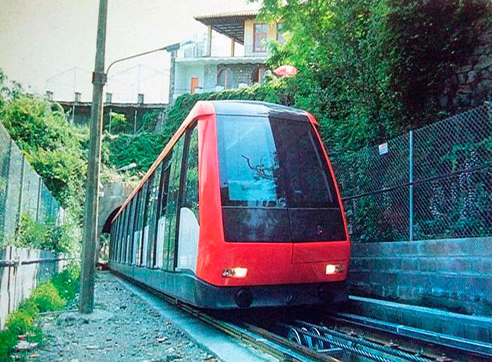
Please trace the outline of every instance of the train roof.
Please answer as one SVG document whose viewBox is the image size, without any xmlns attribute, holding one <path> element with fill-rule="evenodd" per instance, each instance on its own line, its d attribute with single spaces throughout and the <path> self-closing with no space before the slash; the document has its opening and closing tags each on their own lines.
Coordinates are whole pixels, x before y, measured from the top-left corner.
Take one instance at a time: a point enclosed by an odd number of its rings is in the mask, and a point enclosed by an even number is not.
<svg viewBox="0 0 492 362">
<path fill-rule="evenodd" d="M 242 100 L 218 100 L 214 101 L 198 101 L 170 140 L 165 146 L 163 150 L 142 179 L 138 185 L 123 204 L 117 214 L 113 218 L 112 222 L 117 218 L 122 211 L 144 185 L 147 180 L 158 167 L 171 150 L 174 145 L 190 125 L 195 121 L 197 117 L 211 115 L 249 116 L 258 117 L 262 117 L 266 116 L 270 117 L 281 118 L 287 120 L 292 120 L 309 122 L 317 124 L 315 118 L 307 112 L 300 109 L 285 106 L 266 102 Z"/>
<path fill-rule="evenodd" d="M 259 116 L 257 117 L 265 116 L 285 119 L 290 120 L 308 121 L 307 113 L 303 110 L 267 102 L 240 100 L 220 100 L 218 101 L 210 101 L 214 108 L 217 115 L 252 116 Z"/>
</svg>

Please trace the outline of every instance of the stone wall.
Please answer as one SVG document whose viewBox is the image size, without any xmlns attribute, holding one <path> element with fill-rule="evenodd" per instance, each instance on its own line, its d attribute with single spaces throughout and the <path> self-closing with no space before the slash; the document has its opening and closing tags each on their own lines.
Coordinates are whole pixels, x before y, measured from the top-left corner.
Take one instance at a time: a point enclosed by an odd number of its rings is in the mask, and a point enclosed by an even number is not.
<svg viewBox="0 0 492 362">
<path fill-rule="evenodd" d="M 484 101 L 492 99 L 492 28 L 483 34 L 479 40 L 479 44 L 465 66 L 458 69 L 450 81 L 447 93 L 449 94 L 441 99 L 442 105 L 456 112 L 463 110 L 463 108 L 472 108 L 481 105 Z"/>
<path fill-rule="evenodd" d="M 434 307 L 467 314 L 492 315 L 492 237 L 477 238 L 432 240 L 423 241 L 353 244 L 349 278 L 351 294 L 388 300 L 428 307 Z"/>
</svg>

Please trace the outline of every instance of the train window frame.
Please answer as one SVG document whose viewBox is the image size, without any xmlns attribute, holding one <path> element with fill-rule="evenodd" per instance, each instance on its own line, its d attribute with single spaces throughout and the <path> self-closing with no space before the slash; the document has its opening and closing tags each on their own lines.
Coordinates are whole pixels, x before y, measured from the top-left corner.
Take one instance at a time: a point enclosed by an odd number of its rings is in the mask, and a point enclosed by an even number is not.
<svg viewBox="0 0 492 362">
<path fill-rule="evenodd" d="M 308 120 L 294 120 L 271 116 L 255 116 L 221 115 L 217 117 L 217 132 L 219 171 L 222 211 L 225 241 L 232 242 L 293 242 L 340 241 L 346 238 L 341 208 L 336 193 L 334 179 L 315 128 Z M 308 174 L 302 170 L 312 170 Z M 301 220 L 310 220 L 305 224 Z M 241 157 L 245 159 L 239 164 Z"/>
<path fill-rule="evenodd" d="M 135 198 L 132 198 L 130 202 L 126 207 L 130 210 L 128 229 L 127 253 L 126 258 L 126 263 L 131 265 L 132 259 L 133 247 L 134 225 L 135 203 Z"/>
<path fill-rule="evenodd" d="M 139 241 L 135 241 L 135 234 L 138 230 L 137 231 L 138 223 L 138 218 L 140 207 L 140 192 L 137 192 L 133 199 L 135 201 L 134 212 L 133 219 L 134 217 L 132 235 L 131 239 L 132 247 L 131 260 L 130 264 L 135 265 L 137 264 L 137 259 L 138 245 L 134 244 Z"/>
<path fill-rule="evenodd" d="M 128 204 L 125 208 L 126 212 L 124 226 L 124 234 L 123 247 L 122 258 L 122 262 L 126 264 L 127 263 L 128 241 L 128 236 L 129 220 L 131 212 L 131 211 Z"/>
<path fill-rule="evenodd" d="M 165 206 L 163 202 L 167 202 L 167 195 L 168 191 L 167 188 L 169 183 L 170 155 L 168 154 L 160 164 L 161 170 L 160 180 L 159 185 L 156 211 L 155 234 L 155 251 L 152 265 L 154 268 L 157 267 L 157 254 L 159 231 L 159 223 L 161 218 L 165 216 L 165 212 L 167 204 Z M 164 252 L 162 249 L 162 257 L 164 256 Z"/>
<path fill-rule="evenodd" d="M 142 266 L 142 255 L 144 227 L 143 227 L 145 207 L 146 189 L 146 184 L 139 190 L 139 207 L 138 214 L 137 231 L 140 231 L 137 248 L 136 263 L 137 266 Z"/>
<path fill-rule="evenodd" d="M 173 270 L 176 270 L 178 263 L 179 239 L 181 209 L 183 206 L 183 199 L 184 189 L 187 177 L 187 173 L 186 175 L 188 161 L 189 149 L 192 134 L 196 129 L 197 135 L 197 144 L 198 152 L 199 154 L 198 133 L 198 119 L 195 119 L 188 127 L 183 135 L 184 137 L 183 151 L 182 155 L 181 164 L 180 178 L 177 202 L 176 224 L 175 237 L 175 248 L 174 263 Z M 199 162 L 197 159 L 197 167 L 199 171 Z M 197 156 L 199 160 L 199 156 L 197 155 Z M 196 213 L 199 214 L 199 211 Z M 197 215 L 197 219 L 199 219 Z"/>
<path fill-rule="evenodd" d="M 120 216 L 121 216 L 121 222 L 120 220 L 121 225 L 120 240 L 120 246 L 118 252 L 118 262 L 120 262 L 121 264 L 122 258 L 123 249 L 124 241 L 124 237 L 125 223 L 125 219 L 127 212 L 126 208 L 125 208 Z"/>
<path fill-rule="evenodd" d="M 116 239 L 114 257 L 115 262 L 119 261 L 118 260 L 118 255 L 120 236 L 120 232 L 121 218 L 119 215 L 118 218 L 116 226 Z"/>
<path fill-rule="evenodd" d="M 197 209 L 194 213 L 199 221 L 199 149 L 198 132 L 197 121 L 188 128 L 185 141 L 185 148 L 183 154 L 183 168 L 182 172 L 185 172 L 182 175 L 183 180 L 182 180 L 181 199 L 180 208 L 184 207 L 185 198 L 187 190 L 188 176 L 188 170 L 190 152 L 191 139 L 196 131 L 197 153 L 196 158 L 198 175 L 197 176 L 197 188 L 196 195 Z"/>
<path fill-rule="evenodd" d="M 146 265 L 148 254 L 147 256 L 148 250 L 148 237 L 146 246 L 145 243 L 145 231 L 147 214 L 148 210 L 149 196 L 149 186 L 152 180 L 152 174 L 145 182 L 142 188 L 142 192 L 143 190 L 145 195 L 143 202 L 142 225 L 142 233 L 140 249 L 140 266 L 146 267 Z M 147 250 L 143 252 L 147 245 Z"/>
<path fill-rule="evenodd" d="M 149 225 L 149 235 L 148 237 L 149 241 L 148 264 L 148 268 L 153 268 L 155 264 L 155 259 L 157 243 L 157 231 L 156 227 L 157 223 L 157 216 L 158 202 L 160 190 L 160 179 L 162 175 L 162 161 L 154 171 L 152 177 L 152 181 L 149 185 L 149 215 L 148 219 Z"/>
<path fill-rule="evenodd" d="M 167 271 L 174 271 L 177 258 L 176 240 L 176 236 L 178 232 L 178 228 L 179 218 L 178 219 L 179 196 L 181 184 L 183 151 L 184 149 L 185 134 L 182 134 L 173 146 L 173 153 L 170 161 L 171 167 L 170 171 L 167 197 L 166 212 L 165 237 L 164 242 L 164 253 L 165 257 L 163 263 L 163 268 Z M 179 173 L 176 185 L 172 183 L 176 178 L 176 170 L 179 170 Z M 172 208 L 172 203 L 175 203 L 174 210 Z M 174 220 L 170 219 L 174 216 Z M 174 231 L 173 228 L 173 222 L 174 224 Z"/>
</svg>

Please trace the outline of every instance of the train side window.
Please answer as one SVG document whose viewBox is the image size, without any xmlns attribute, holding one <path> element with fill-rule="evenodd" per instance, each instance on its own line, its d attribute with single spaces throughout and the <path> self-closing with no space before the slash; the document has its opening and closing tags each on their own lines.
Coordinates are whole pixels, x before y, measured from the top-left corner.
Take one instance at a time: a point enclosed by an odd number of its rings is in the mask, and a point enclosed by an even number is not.
<svg viewBox="0 0 492 362">
<path fill-rule="evenodd" d="M 199 215 L 198 208 L 199 210 L 198 189 L 198 130 L 196 126 L 191 131 L 189 141 L 189 145 L 187 150 L 186 171 L 184 175 L 185 178 L 183 192 L 183 198 L 182 207 L 185 207 L 191 210 L 197 219 L 199 221 Z"/>
<path fill-rule="evenodd" d="M 195 126 L 187 131 L 185 141 L 183 166 L 183 174 L 181 182 L 181 189 L 180 206 L 178 216 L 177 230 L 178 238 L 177 256 L 176 260 L 177 268 L 190 270 L 196 272 L 196 263 L 199 235 L 199 197 L 198 193 L 199 173 L 198 161 L 199 157 L 198 136 L 198 128 Z"/>
<path fill-rule="evenodd" d="M 122 251 L 123 247 L 124 233 L 124 222 L 126 211 L 126 209 L 124 209 L 120 216 L 120 232 L 119 241 L 118 254 L 117 258 L 118 262 L 121 262 Z"/>
<path fill-rule="evenodd" d="M 173 154 L 168 154 L 162 163 L 158 202 L 156 213 L 156 252 L 154 256 L 154 266 L 161 269 L 164 265 L 164 259 L 167 249 L 164 248 L 165 227 L 165 223 L 169 183 L 170 176 L 171 156 Z"/>
<path fill-rule="evenodd" d="M 176 233 L 177 225 L 178 203 L 183 152 L 184 141 L 184 137 L 181 137 L 175 145 L 173 151 L 171 162 L 169 185 L 167 199 L 166 219 L 164 245 L 165 254 L 164 261 L 164 268 L 168 270 L 173 270 L 174 268 Z"/>
<path fill-rule="evenodd" d="M 114 241 L 114 223 L 112 223 L 111 228 L 110 236 L 109 251 L 109 260 L 113 261 L 112 257 L 112 253 Z"/>
<path fill-rule="evenodd" d="M 134 197 L 135 201 L 134 222 L 133 232 L 132 249 L 132 264 L 136 265 L 137 263 L 139 252 L 139 244 L 140 240 L 141 228 L 139 228 L 139 214 L 141 206 L 140 197 L 141 199 L 141 194 L 139 191 Z"/>
<path fill-rule="evenodd" d="M 114 251 L 116 243 L 116 234 L 117 224 L 117 220 L 115 219 L 112 224 L 112 233 L 110 249 L 110 260 L 114 261 Z"/>
<path fill-rule="evenodd" d="M 135 250 L 134 246 L 135 230 L 136 218 L 138 203 L 138 198 L 136 194 L 131 201 L 132 207 L 131 221 L 130 228 L 129 252 L 129 264 L 134 264 L 134 256 Z"/>
<path fill-rule="evenodd" d="M 136 263 L 139 267 L 142 262 L 142 256 L 143 234 L 143 226 L 145 206 L 146 194 L 146 189 L 145 184 L 139 192 L 139 208 L 138 212 L 137 231 L 138 232 L 137 239 L 136 248 L 137 246 L 136 253 Z"/>
<path fill-rule="evenodd" d="M 127 231 L 128 221 L 127 223 L 128 218 L 128 214 L 129 212 L 128 207 L 125 207 L 125 208 L 122 215 L 122 236 L 121 240 L 120 257 L 120 262 L 124 264 L 126 249 Z"/>
<path fill-rule="evenodd" d="M 140 260 L 142 266 L 147 266 L 148 252 L 149 230 L 148 218 L 149 216 L 150 187 L 153 179 L 153 175 L 151 175 L 144 184 L 143 189 L 145 191 L 145 195 L 142 200 L 143 200 L 143 229 L 141 249 L 141 262 Z"/>
<path fill-rule="evenodd" d="M 150 183 L 149 196 L 148 218 L 149 232 L 149 250 L 148 261 L 147 265 L 150 267 L 154 267 L 155 263 L 156 243 L 156 226 L 158 201 L 160 180 L 162 171 L 162 163 L 155 171 L 152 178 L 152 182 Z"/>
<path fill-rule="evenodd" d="M 127 237 L 127 248 L 125 261 L 127 264 L 131 264 L 132 246 L 133 233 L 134 223 L 134 217 L 135 209 L 134 211 L 135 201 L 134 203 L 135 199 L 134 197 L 127 206 L 127 207 L 130 211 L 129 212 L 128 222 Z"/>
<path fill-rule="evenodd" d="M 120 261 L 118 259 L 120 245 L 121 231 L 121 216 L 122 215 L 118 216 L 117 225 L 117 233 L 115 251 L 115 260 L 116 262 Z"/>
</svg>

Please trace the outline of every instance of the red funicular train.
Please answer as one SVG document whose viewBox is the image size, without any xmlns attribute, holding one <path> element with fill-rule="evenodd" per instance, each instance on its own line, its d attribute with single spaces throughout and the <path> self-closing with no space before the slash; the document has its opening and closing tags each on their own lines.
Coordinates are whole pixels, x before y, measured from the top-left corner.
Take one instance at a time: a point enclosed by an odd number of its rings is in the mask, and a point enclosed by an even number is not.
<svg viewBox="0 0 492 362">
<path fill-rule="evenodd" d="M 317 123 L 313 116 L 303 111 L 273 104 L 245 101 L 217 101 L 213 102 L 198 102 L 146 175 L 124 204 L 112 222 L 109 269 L 178 299 L 199 307 L 220 309 L 224 308 L 278 306 L 340 302 L 348 298 L 345 283 L 350 251 L 346 223 L 335 178 L 317 130 Z"/>
</svg>

